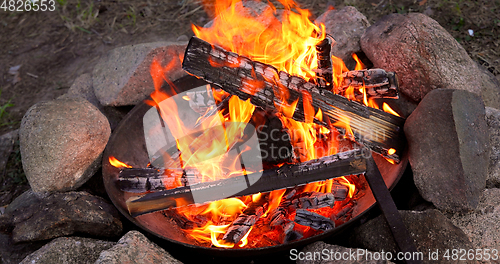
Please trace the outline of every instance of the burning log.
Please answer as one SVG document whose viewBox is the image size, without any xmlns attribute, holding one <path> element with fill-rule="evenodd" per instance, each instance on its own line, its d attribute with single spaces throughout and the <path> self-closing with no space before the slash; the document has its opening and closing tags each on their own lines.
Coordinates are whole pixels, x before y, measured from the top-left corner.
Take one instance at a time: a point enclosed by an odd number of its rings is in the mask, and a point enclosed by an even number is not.
<svg viewBox="0 0 500 264">
<path fill-rule="evenodd" d="M 316 45 L 318 64 L 318 68 L 316 73 L 317 79 L 316 77 L 316 82 L 320 88 L 331 90 L 333 81 L 333 73 L 332 69 L 331 52 L 332 43 L 335 43 L 328 36 L 320 42 L 320 43 Z"/>
<path fill-rule="evenodd" d="M 361 87 L 365 90 L 367 98 L 391 98 L 395 99 L 399 98 L 397 75 L 393 72 L 387 72 L 382 69 L 367 69 L 363 70 L 351 71 L 343 73 L 343 81 L 338 90 L 339 94 L 345 95 L 346 90 L 350 87 L 352 87 L 356 99 L 363 100 L 364 94 L 360 89 Z"/>
<path fill-rule="evenodd" d="M 328 218 L 313 212 L 308 211 L 304 209 L 298 209 L 296 212 L 296 217 L 295 215 L 294 221 L 298 224 L 311 227 L 313 229 L 317 230 L 326 231 L 335 227 L 335 223 L 330 219 Z"/>
<path fill-rule="evenodd" d="M 258 201 L 250 203 L 246 209 L 237 217 L 229 227 L 223 237 L 224 241 L 236 244 L 242 239 L 249 230 L 258 220 L 263 214 L 265 210 L 265 206 L 267 205 L 267 196 L 263 195 Z"/>
<path fill-rule="evenodd" d="M 139 215 L 184 205 L 198 203 L 203 203 L 233 197 L 238 197 L 253 194 L 260 192 L 268 192 L 274 190 L 290 187 L 337 177 L 363 173 L 366 170 L 365 161 L 362 157 L 362 150 L 353 150 L 296 164 L 290 165 L 284 165 L 278 168 L 264 171 L 247 175 L 242 175 L 216 181 L 200 183 L 178 188 L 145 194 L 139 197 L 133 197 L 126 201 L 130 214 L 135 217 Z M 181 200 L 182 204 L 178 204 Z"/>
<path fill-rule="evenodd" d="M 120 171 L 118 182 L 119 188 L 123 191 L 137 193 L 161 191 L 166 189 L 169 186 L 178 186 L 179 182 L 183 186 L 187 186 L 201 182 L 201 175 L 196 169 L 192 168 L 181 169 L 177 168 L 171 169 L 141 168 L 125 168 Z"/>
<path fill-rule="evenodd" d="M 372 150 L 398 162 L 401 153 L 404 147 L 403 132 L 404 119 L 384 112 L 380 110 L 367 107 L 324 89 L 319 89 L 313 84 L 297 76 L 292 76 L 285 72 L 278 72 L 276 68 L 227 51 L 193 36 L 186 50 L 183 63 L 183 69 L 189 73 L 194 75 L 220 87 L 225 91 L 244 100 L 250 99 L 251 103 L 263 109 L 285 109 L 295 105 L 293 112 L 282 111 L 284 115 L 298 121 L 310 121 L 329 128 L 328 121 L 345 134 L 345 127 L 349 126 L 356 141 L 366 146 Z M 304 105 L 309 103 L 316 114 L 320 108 L 324 116 L 315 118 L 304 111 Z M 287 94 L 289 98 L 283 99 L 283 94 Z"/>
</svg>

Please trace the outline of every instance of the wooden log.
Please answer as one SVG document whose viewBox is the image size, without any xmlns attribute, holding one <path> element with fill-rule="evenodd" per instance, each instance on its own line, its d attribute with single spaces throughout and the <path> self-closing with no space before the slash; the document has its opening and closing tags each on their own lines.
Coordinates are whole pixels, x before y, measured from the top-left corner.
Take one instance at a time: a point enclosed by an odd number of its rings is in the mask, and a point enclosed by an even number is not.
<svg viewBox="0 0 500 264">
<path fill-rule="evenodd" d="M 296 211 L 296 217 L 295 215 L 294 221 L 298 224 L 311 227 L 313 229 L 317 230 L 326 231 L 334 228 L 335 224 L 332 220 L 328 218 L 313 212 L 308 211 L 304 209 L 299 209 L 297 210 Z"/>
<path fill-rule="evenodd" d="M 183 186 L 188 186 L 191 184 L 196 184 L 201 182 L 202 177 L 196 168 L 189 168 L 181 169 L 177 168 L 169 169 L 143 168 L 121 168 L 118 178 L 118 186 L 123 191 L 135 193 L 139 193 L 160 191 L 177 187 L 181 184 Z"/>
<path fill-rule="evenodd" d="M 346 91 L 350 87 L 352 87 L 355 96 L 357 100 L 363 100 L 364 95 L 360 88 L 364 87 L 367 98 L 386 98 L 399 99 L 399 88 L 396 74 L 393 72 L 387 72 L 382 69 L 363 69 L 365 70 L 350 71 L 342 74 L 343 79 L 342 83 L 338 89 L 337 93 L 345 96 Z"/>
<path fill-rule="evenodd" d="M 260 199 L 255 202 L 251 202 L 245 210 L 231 223 L 223 237 L 223 240 L 227 242 L 236 244 L 242 239 L 252 226 L 256 223 L 266 210 L 267 200 L 267 195 L 262 195 Z"/>
<path fill-rule="evenodd" d="M 185 187 L 179 187 L 174 189 L 150 193 L 137 197 L 132 197 L 126 202 L 130 213 L 134 217 L 139 215 L 184 205 L 199 203 L 197 204 L 233 197 L 239 197 L 260 192 L 264 192 L 296 186 L 337 177 L 363 173 L 366 169 L 365 162 L 362 152 L 358 149 L 340 153 L 333 155 L 296 164 L 291 165 L 287 164 L 275 169 L 267 170 L 246 175 L 237 176 L 226 179 L 210 182 L 205 182 Z"/>
<path fill-rule="evenodd" d="M 318 68 L 316 74 L 317 77 L 316 80 L 317 85 L 323 89 L 331 90 L 333 86 L 333 75 L 331 55 L 331 48 L 333 42 L 331 38 L 327 36 L 326 38 L 316 45 L 317 56 L 318 62 Z"/>
<path fill-rule="evenodd" d="M 273 67 L 227 51 L 193 36 L 190 41 L 186 50 L 183 62 L 183 69 L 189 73 L 220 87 L 227 92 L 244 100 L 250 99 L 251 103 L 263 109 L 278 109 L 285 116 L 301 122 L 308 121 L 330 128 L 328 121 L 342 133 L 345 133 L 344 125 L 348 122 L 356 141 L 366 146 L 372 150 L 398 162 L 405 145 L 403 131 L 404 119 L 360 104 L 349 100 L 342 96 L 334 94 L 330 90 L 319 89 L 313 84 L 297 76 L 292 76 L 285 72 L 279 72 Z M 324 116 L 320 119 L 305 115 L 304 104 L 308 105 L 308 101 L 316 114 L 320 108 Z M 293 110 L 292 105 L 297 105 Z"/>
</svg>

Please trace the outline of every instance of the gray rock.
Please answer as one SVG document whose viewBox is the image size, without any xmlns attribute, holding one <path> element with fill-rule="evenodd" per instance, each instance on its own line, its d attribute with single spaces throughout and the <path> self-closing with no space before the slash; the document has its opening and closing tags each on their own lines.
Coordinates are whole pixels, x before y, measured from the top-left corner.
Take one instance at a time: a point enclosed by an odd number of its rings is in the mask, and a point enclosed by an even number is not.
<svg viewBox="0 0 500 264">
<path fill-rule="evenodd" d="M 16 198 L 6 207 L 5 214 L 11 214 L 18 210 L 23 210 L 33 204 L 39 202 L 40 199 L 38 198 L 34 192 L 30 189 L 25 192 Z"/>
<path fill-rule="evenodd" d="M 121 238 L 116 245 L 109 249 L 102 252 L 95 263 L 98 264 L 143 263 L 141 264 L 152 263 L 182 263 L 174 258 L 162 248 L 148 240 L 144 235 L 137 231 L 130 231 Z"/>
<path fill-rule="evenodd" d="M 92 74 L 94 91 L 100 103 L 105 106 L 115 106 L 134 105 L 146 99 L 154 90 L 154 86 L 150 71 L 151 64 L 155 58 L 159 61 L 162 67 L 170 66 L 165 77 L 173 81 L 187 74 L 181 69 L 181 61 L 179 58 L 183 56 L 187 43 L 181 42 L 157 42 L 126 46 L 112 50 L 97 63 Z"/>
<path fill-rule="evenodd" d="M 127 107 L 119 107 L 105 106 L 101 105 L 94 92 L 92 76 L 89 74 L 83 74 L 77 78 L 67 93 L 63 95 L 58 98 L 73 98 L 77 97 L 84 98 L 99 109 L 103 115 L 107 118 L 110 125 L 111 130 L 115 130 L 114 129 L 128 112 Z"/>
<path fill-rule="evenodd" d="M 15 208 L 9 209 L 9 213 L 0 217 L 0 230 L 12 230 L 12 238 L 15 243 L 21 242 L 45 240 L 57 237 L 66 236 L 76 233 L 82 233 L 97 237 L 115 237 L 121 234 L 122 228 L 122 224 L 119 218 L 119 214 L 115 207 L 111 205 L 101 198 L 84 192 L 69 192 L 67 193 L 56 193 L 41 199 L 26 194 L 24 195 L 30 199 L 30 203 L 16 203 Z"/>
<path fill-rule="evenodd" d="M 349 69 L 354 69 L 356 63 L 352 57 L 352 54 L 361 51 L 360 43 L 360 39 L 370 25 L 366 17 L 353 6 L 347 6 L 341 9 L 329 10 L 316 19 L 316 23 L 324 23 L 327 34 L 330 34 L 335 39 L 336 44 L 332 49 L 332 54 L 337 57 L 341 58 Z"/>
<path fill-rule="evenodd" d="M 67 98 L 38 103 L 30 108 L 23 118 L 20 130 L 20 146 L 24 171 L 32 189 L 37 195 L 43 196 L 50 192 L 74 190 L 79 187 L 95 173 L 101 164 L 100 156 L 105 148 L 111 132 L 108 120 L 98 109 L 83 98 Z"/>
<path fill-rule="evenodd" d="M 473 248 L 469 239 L 465 233 L 459 228 L 453 225 L 451 221 L 438 210 L 434 209 L 420 212 L 414 211 L 399 211 L 403 219 L 403 221 L 416 245 L 418 251 L 423 253 L 423 263 L 449 263 L 451 262 L 440 255 L 439 261 L 429 261 L 428 256 L 429 250 L 443 252 L 448 249 L 469 249 Z M 386 222 L 383 216 L 379 216 L 354 229 L 350 239 L 351 244 L 361 248 L 366 248 L 374 252 L 389 251 L 395 253 L 397 248 L 392 235 Z"/>
<path fill-rule="evenodd" d="M 451 220 L 454 224 L 462 229 L 470 238 L 472 242 L 473 248 L 484 249 L 497 249 L 500 253 L 500 189 L 484 189 L 478 208 L 473 212 L 466 214 L 456 214 L 452 216 Z"/>
<path fill-rule="evenodd" d="M 70 88 L 66 93 L 58 98 L 71 98 L 80 97 L 85 99 L 100 110 L 102 107 L 94 92 L 92 78 L 91 74 L 83 74 L 76 78 L 76 79 Z"/>
<path fill-rule="evenodd" d="M 21 166 L 17 159 L 19 130 L 15 130 L 0 136 L 0 208 L 8 204 L 16 197 L 29 188 L 28 184 L 25 181 L 25 177 L 22 173 L 22 171 L 15 169 L 17 164 Z M 9 158 L 11 158 L 11 164 L 6 164 L 9 162 Z M 0 210 L 0 216 L 1 214 L 1 209 Z"/>
<path fill-rule="evenodd" d="M 490 137 L 490 158 L 488 170 L 488 176 L 486 186 L 488 188 L 500 188 L 500 110 L 494 108 L 486 107 L 486 116 L 487 124 L 489 129 Z"/>
<path fill-rule="evenodd" d="M 298 259 L 296 263 L 299 264 L 325 264 L 329 263 L 344 264 L 380 264 L 393 263 L 393 262 L 381 259 L 377 261 L 377 260 L 366 258 L 366 254 L 362 255 L 358 258 L 357 252 L 365 252 L 365 249 L 348 248 L 336 245 L 327 244 L 321 241 L 319 241 L 305 247 L 302 251 L 304 253 L 302 259 Z M 355 251 L 355 255 L 354 259 L 350 254 Z M 375 252 L 369 252 L 372 254 Z"/>
<path fill-rule="evenodd" d="M 19 136 L 19 130 L 15 130 L 0 136 L 0 172 L 3 176 L 5 169 L 9 156 L 13 149 L 15 141 L 17 140 Z"/>
<path fill-rule="evenodd" d="M 21 261 L 20 264 L 43 264 L 64 263 L 68 264 L 75 263 L 73 264 L 94 263 L 97 259 L 101 251 L 111 248 L 116 243 L 112 242 L 99 240 L 95 239 L 78 237 L 62 237 L 53 240 L 28 256 Z"/>
<path fill-rule="evenodd" d="M 410 13 L 405 15 L 399 14 L 393 14 L 383 17 L 366 30 L 365 34 L 361 38 L 361 48 L 376 67 L 397 73 L 401 92 L 407 95 L 413 100 L 418 102 L 431 90 L 439 88 L 447 88 L 467 90 L 481 95 L 487 106 L 500 108 L 500 89 L 477 65 L 469 56 L 463 47 L 442 27 L 434 20 L 423 14 L 417 13 Z"/>
<path fill-rule="evenodd" d="M 5 264 L 17 264 L 21 261 L 28 255 L 42 247 L 46 242 L 42 241 L 30 243 L 14 243 L 12 240 L 10 235 L 0 233 L 0 263 Z"/>
<path fill-rule="evenodd" d="M 467 91 L 451 89 L 437 89 L 428 93 L 415 110 L 407 119 L 404 128 L 408 142 L 409 154 L 409 160 L 413 171 L 415 184 L 423 198 L 432 203 L 439 209 L 452 212 L 473 210 L 478 204 L 481 192 L 485 188 L 489 158 L 489 134 L 485 119 L 485 112 L 483 103 L 480 97 Z"/>
</svg>

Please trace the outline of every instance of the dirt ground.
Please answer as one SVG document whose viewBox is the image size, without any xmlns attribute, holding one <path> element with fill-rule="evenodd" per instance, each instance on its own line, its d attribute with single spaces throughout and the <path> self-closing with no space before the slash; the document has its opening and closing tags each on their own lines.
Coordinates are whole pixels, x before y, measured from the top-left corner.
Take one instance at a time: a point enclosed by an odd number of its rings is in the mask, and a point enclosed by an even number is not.
<svg viewBox="0 0 500 264">
<path fill-rule="evenodd" d="M 65 93 L 77 76 L 91 71 L 98 58 L 109 50 L 124 45 L 164 40 L 177 40 L 181 35 L 192 36 L 191 23 L 202 25 L 210 19 L 201 4 L 202 0 L 133 1 L 127 0 L 102 1 L 80 0 L 58 0 L 54 2 L 55 11 L 37 12 L 15 12 L 0 10 L 0 135 L 11 130 L 18 128 L 22 117 L 29 107 L 39 101 L 53 99 Z M 482 64 L 495 75 L 500 75 L 500 0 L 465 1 L 437 0 L 406 0 L 402 1 L 380 0 L 311 0 L 300 0 L 301 7 L 310 9 L 315 17 L 319 16 L 331 5 L 338 9 L 348 4 L 354 6 L 368 17 L 371 23 L 386 14 L 392 13 L 423 12 L 435 19 L 453 35 L 466 49 L 473 59 Z M 473 30 L 474 36 L 469 35 L 469 29 Z M 21 65 L 17 71 L 13 67 Z M 203 0 L 208 3 L 214 0 Z"/>
</svg>

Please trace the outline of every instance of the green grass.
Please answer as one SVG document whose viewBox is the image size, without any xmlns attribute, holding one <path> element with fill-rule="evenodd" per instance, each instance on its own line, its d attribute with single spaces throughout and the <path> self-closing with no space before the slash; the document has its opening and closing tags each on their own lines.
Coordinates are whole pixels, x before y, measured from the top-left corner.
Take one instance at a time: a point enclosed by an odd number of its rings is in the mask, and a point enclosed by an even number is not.
<svg viewBox="0 0 500 264">
<path fill-rule="evenodd" d="M 87 1 L 83 4 L 80 0 L 76 1 L 60 0 L 56 0 L 59 5 L 58 11 L 61 18 L 64 22 L 66 27 L 73 31 L 78 30 L 82 31 L 86 33 L 92 33 L 88 30 L 98 21 L 99 10 L 95 8 L 93 1 Z"/>
<path fill-rule="evenodd" d="M 10 122 L 8 121 L 9 113 L 7 112 L 7 108 L 15 106 L 13 105 L 15 104 L 11 103 L 12 99 L 9 99 L 6 103 L 0 104 L 0 127 L 11 125 L 15 123 L 16 122 Z M 1 91 L 0 89 L 0 99 L 1 97 L 2 89 Z"/>
</svg>

